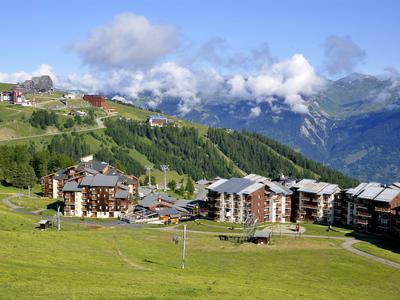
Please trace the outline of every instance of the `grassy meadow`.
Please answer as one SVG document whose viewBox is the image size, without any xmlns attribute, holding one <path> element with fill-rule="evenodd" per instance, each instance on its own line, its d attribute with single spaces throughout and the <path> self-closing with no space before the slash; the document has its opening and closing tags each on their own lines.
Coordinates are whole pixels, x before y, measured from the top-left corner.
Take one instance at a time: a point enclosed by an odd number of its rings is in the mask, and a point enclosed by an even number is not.
<svg viewBox="0 0 400 300">
<path fill-rule="evenodd" d="M 340 245 L 341 240 L 285 237 L 275 236 L 273 244 L 268 246 L 249 244 L 242 245 L 219 240 L 218 236 L 188 232 L 187 243 L 186 270 L 181 271 L 181 241 L 176 245 L 172 240 L 173 236 L 180 233 L 170 232 L 152 227 L 138 228 L 104 226 L 100 223 L 82 224 L 64 219 L 61 232 L 52 229 L 41 231 L 35 228 L 41 216 L 17 213 L 10 210 L 0 201 L 0 299 L 114 299 L 118 298 L 143 299 L 297 299 L 380 299 L 384 290 L 385 299 L 398 299 L 398 289 L 400 278 L 398 271 L 343 250 Z M 51 200 L 20 198 L 11 201 L 31 211 L 47 207 Z M 226 226 L 210 221 L 202 221 L 204 226 Z M 192 229 L 201 226 L 191 222 Z M 7 196 L 0 193 L 0 200 Z"/>
</svg>

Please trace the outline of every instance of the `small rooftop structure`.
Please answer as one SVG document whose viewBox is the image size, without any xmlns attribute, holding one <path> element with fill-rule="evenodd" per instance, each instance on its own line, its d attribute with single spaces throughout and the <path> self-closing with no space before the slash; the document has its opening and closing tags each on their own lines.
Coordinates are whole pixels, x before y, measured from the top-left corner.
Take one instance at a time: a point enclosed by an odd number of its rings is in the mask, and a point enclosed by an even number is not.
<svg viewBox="0 0 400 300">
<path fill-rule="evenodd" d="M 49 228 L 51 225 L 51 221 L 46 219 L 42 219 L 44 220 L 40 220 L 39 223 L 39 228 L 42 230 Z"/>
<path fill-rule="evenodd" d="M 254 234 L 254 239 L 255 243 L 260 244 L 268 244 L 269 241 L 271 237 L 272 232 L 271 231 L 267 229 L 262 229 L 264 230 L 256 230 Z"/>
</svg>

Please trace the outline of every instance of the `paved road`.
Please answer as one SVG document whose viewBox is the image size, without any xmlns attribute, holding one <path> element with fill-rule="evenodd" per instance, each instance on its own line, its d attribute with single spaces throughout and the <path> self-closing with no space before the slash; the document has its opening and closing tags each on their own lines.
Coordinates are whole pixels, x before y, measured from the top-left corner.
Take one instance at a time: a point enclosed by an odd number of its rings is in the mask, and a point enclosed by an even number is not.
<svg viewBox="0 0 400 300">
<path fill-rule="evenodd" d="M 342 248 L 355 254 L 372 260 L 379 263 L 392 267 L 400 271 L 400 264 L 367 253 L 354 248 L 352 247 L 356 243 L 361 242 L 370 244 L 369 242 L 358 240 L 354 238 L 346 237 L 327 236 L 319 235 L 315 235 L 301 234 L 301 238 L 313 238 L 332 239 L 341 240 L 344 242 L 341 244 Z M 141 224 L 131 224 L 121 223 L 117 221 L 107 222 L 100 222 L 86 221 L 75 218 L 62 218 L 64 221 L 83 224 L 87 225 L 94 224 L 104 226 L 116 226 L 136 228 L 145 227 Z M 32 212 L 29 212 L 18 206 L 12 203 L 10 200 L 17 197 L 26 196 L 22 194 L 15 194 L 10 196 L 3 199 L 2 202 L 7 206 L 13 210 L 20 213 L 31 214 L 36 215 Z M 198 234 L 217 235 L 223 235 L 242 236 L 242 233 L 226 232 L 213 232 L 203 231 L 187 230 L 187 232 L 192 233 Z M 175 228 L 179 225 L 174 226 L 157 228 L 145 228 L 147 229 L 158 230 L 170 232 L 182 232 L 182 229 Z M 293 236 L 297 233 L 282 233 L 282 235 L 287 236 Z"/>
</svg>

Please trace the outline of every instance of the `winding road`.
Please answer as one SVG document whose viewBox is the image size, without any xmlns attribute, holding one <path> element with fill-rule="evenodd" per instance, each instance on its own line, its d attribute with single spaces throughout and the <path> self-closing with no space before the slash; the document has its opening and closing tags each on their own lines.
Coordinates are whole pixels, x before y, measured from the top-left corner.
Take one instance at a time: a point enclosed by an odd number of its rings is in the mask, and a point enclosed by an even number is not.
<svg viewBox="0 0 400 300">
<path fill-rule="evenodd" d="M 400 264 L 365 252 L 359 250 L 354 248 L 353 245 L 356 243 L 364 243 L 371 244 L 371 243 L 353 238 L 349 237 L 340 237 L 319 235 L 315 235 L 301 234 L 301 238 L 312 238 L 331 239 L 340 240 L 344 242 L 341 244 L 342 248 L 352 253 L 357 255 L 391 267 L 400 270 Z M 26 214 L 35 215 L 35 213 L 27 211 L 23 208 L 14 204 L 10 201 L 14 198 L 25 196 L 27 196 L 23 194 L 13 194 L 9 196 L 2 199 L 3 203 L 12 210 L 16 212 Z M 186 230 L 190 233 L 212 235 L 228 235 L 241 236 L 242 234 L 236 233 L 200 231 L 192 230 Z M 115 226 L 128 227 L 139 228 L 143 228 L 143 225 L 139 226 L 128 226 L 131 225 L 136 225 L 134 224 L 121 224 L 115 221 L 108 224 L 105 222 L 99 222 L 98 224 L 102 226 L 108 226 L 106 225 Z M 161 228 L 148 228 L 148 229 L 165 231 L 168 232 L 180 232 L 183 230 L 175 228 L 179 225 L 167 227 Z M 63 218 L 64 221 L 68 221 L 77 222 L 89 225 L 98 223 L 66 218 Z M 292 236 L 297 233 L 282 233 L 282 235 L 288 236 Z"/>
</svg>

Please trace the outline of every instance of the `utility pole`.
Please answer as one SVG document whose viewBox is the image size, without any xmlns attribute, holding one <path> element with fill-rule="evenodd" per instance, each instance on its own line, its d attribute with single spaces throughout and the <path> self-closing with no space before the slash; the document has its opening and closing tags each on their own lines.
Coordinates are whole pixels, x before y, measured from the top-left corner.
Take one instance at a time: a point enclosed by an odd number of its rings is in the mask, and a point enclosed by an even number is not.
<svg viewBox="0 0 400 300">
<path fill-rule="evenodd" d="M 167 191 L 167 176 L 166 174 L 168 170 L 169 172 L 169 165 L 160 165 L 161 170 L 164 172 L 164 191 Z"/>
<path fill-rule="evenodd" d="M 151 165 L 146 165 L 145 168 L 147 170 L 148 174 L 148 185 L 150 188 L 151 184 L 151 171 L 153 168 L 153 166 Z"/>
<path fill-rule="evenodd" d="M 29 184 L 28 189 L 28 196 L 30 199 L 31 195 L 31 187 Z"/>
<path fill-rule="evenodd" d="M 58 205 L 57 208 L 57 228 L 59 232 L 61 228 L 60 220 L 61 222 L 60 217 L 60 205 Z"/>
<path fill-rule="evenodd" d="M 184 224 L 183 227 L 183 240 L 182 257 L 182 270 L 186 269 L 185 268 L 185 260 L 186 244 L 186 224 Z"/>
</svg>

